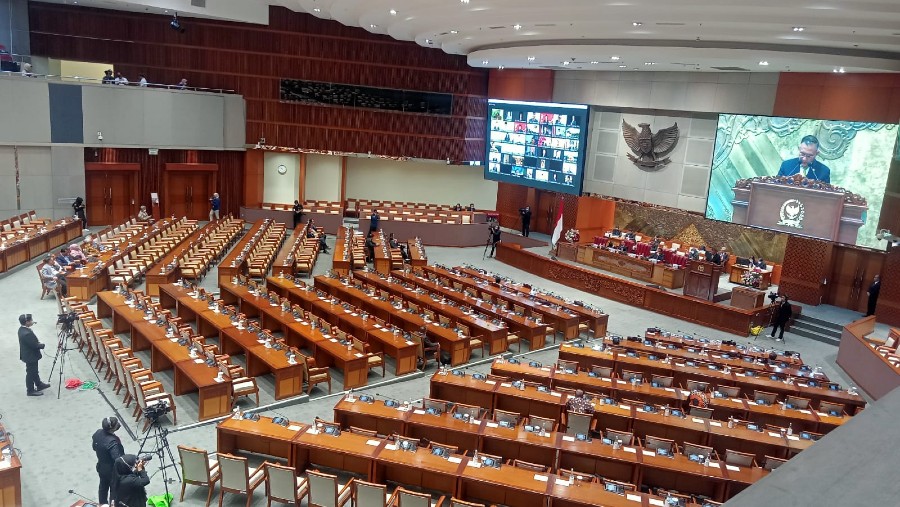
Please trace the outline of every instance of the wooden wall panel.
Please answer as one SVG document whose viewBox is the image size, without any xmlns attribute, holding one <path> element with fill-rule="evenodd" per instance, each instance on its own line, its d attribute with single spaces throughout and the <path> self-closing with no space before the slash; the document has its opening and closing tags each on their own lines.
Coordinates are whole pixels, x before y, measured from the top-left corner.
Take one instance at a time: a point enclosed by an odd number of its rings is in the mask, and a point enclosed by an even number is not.
<svg viewBox="0 0 900 507">
<path fill-rule="evenodd" d="M 56 58 L 109 62 L 134 81 L 141 72 L 153 83 L 175 83 L 186 77 L 190 86 L 235 90 L 247 99 L 247 142 L 252 145 L 263 136 L 269 145 L 431 159 L 480 160 L 484 157 L 484 122 L 489 72 L 468 67 L 464 57 L 375 34 L 278 7 L 271 7 L 269 26 L 256 25 L 190 18 L 185 21 L 187 32 L 180 34 L 170 29 L 167 16 L 38 3 L 30 4 L 32 54 Z M 451 116 L 442 116 L 280 102 L 279 87 L 281 77 L 453 94 L 454 100 Z"/>
<path fill-rule="evenodd" d="M 789 236 L 782 268 L 780 291 L 791 299 L 806 304 L 817 305 L 822 304 L 826 289 L 823 285 L 831 274 L 832 252 L 834 245 L 824 241 L 796 236 Z"/>
<path fill-rule="evenodd" d="M 548 102 L 553 100 L 554 74 L 553 70 L 519 69 L 511 69 L 497 70 L 490 70 L 488 93 L 489 98 L 499 99 L 541 101 Z"/>
<path fill-rule="evenodd" d="M 894 326 L 900 326 L 900 248 L 895 248 L 885 256 L 881 274 L 882 279 L 881 288 L 878 301 L 876 308 L 876 320 Z"/>
<path fill-rule="evenodd" d="M 158 155 L 150 155 L 146 149 L 117 148 L 107 148 L 103 149 L 85 148 L 85 162 L 124 163 L 140 164 L 140 175 L 138 185 L 139 205 L 144 204 L 151 210 L 150 193 L 155 192 L 162 196 L 163 180 L 163 172 L 167 164 L 213 164 L 218 166 L 218 189 L 214 190 L 218 192 L 222 201 L 222 215 L 229 213 L 239 217 L 240 207 L 244 198 L 244 152 L 232 151 L 164 150 L 159 150 Z"/>
<path fill-rule="evenodd" d="M 777 116 L 791 116 L 796 117 L 895 123 L 900 119 L 900 74 L 828 74 L 806 73 L 781 73 L 779 80 L 773 112 Z"/>
</svg>

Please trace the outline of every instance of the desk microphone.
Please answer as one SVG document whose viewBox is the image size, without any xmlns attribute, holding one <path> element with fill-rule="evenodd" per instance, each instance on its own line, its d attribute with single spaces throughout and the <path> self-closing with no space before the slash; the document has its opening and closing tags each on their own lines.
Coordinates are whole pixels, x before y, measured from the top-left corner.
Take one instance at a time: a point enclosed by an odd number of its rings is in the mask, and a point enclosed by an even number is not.
<svg viewBox="0 0 900 507">
<path fill-rule="evenodd" d="M 95 507 L 99 506 L 99 503 L 85 496 L 78 493 L 72 489 L 69 489 L 67 493 L 72 494 L 88 502 L 88 504 L 84 507 Z"/>
</svg>

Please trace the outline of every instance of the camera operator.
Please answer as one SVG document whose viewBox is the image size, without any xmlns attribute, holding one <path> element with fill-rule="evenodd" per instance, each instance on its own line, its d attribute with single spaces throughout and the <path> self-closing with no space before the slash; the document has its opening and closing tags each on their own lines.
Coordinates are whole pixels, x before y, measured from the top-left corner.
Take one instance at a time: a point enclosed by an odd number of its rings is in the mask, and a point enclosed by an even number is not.
<svg viewBox="0 0 900 507">
<path fill-rule="evenodd" d="M 116 496 L 115 501 L 117 507 L 143 507 L 147 505 L 147 494 L 145 488 L 150 482 L 149 476 L 144 469 L 147 459 L 146 455 L 139 458 L 134 455 L 127 454 L 118 458 L 115 463 L 116 481 L 114 488 Z"/>
<path fill-rule="evenodd" d="M 23 314 L 18 317 L 21 326 L 18 331 L 18 335 L 20 350 L 20 360 L 26 364 L 26 376 L 25 380 L 27 391 L 27 396 L 41 396 L 43 391 L 51 386 L 43 382 L 40 378 L 38 366 L 38 362 L 42 357 L 41 350 L 45 348 L 45 344 L 41 343 L 31 329 L 34 323 L 33 319 L 31 314 Z"/>
<path fill-rule="evenodd" d="M 109 497 L 116 498 L 115 490 L 109 495 L 113 482 L 114 466 L 117 459 L 124 455 L 124 449 L 120 439 L 115 433 L 121 426 L 119 420 L 115 417 L 107 417 L 102 420 L 101 427 L 92 435 L 92 447 L 96 454 L 97 458 L 96 470 L 99 477 L 99 491 L 98 495 L 100 504 L 108 504 Z"/>
<path fill-rule="evenodd" d="M 780 333 L 776 340 L 777 341 L 783 341 L 784 329 L 792 315 L 792 308 L 786 295 L 782 297 L 781 303 L 775 302 L 776 306 L 774 323 L 770 337 L 775 338 L 776 329 L 777 331 L 780 327 Z"/>
<path fill-rule="evenodd" d="M 501 240 L 501 231 L 500 227 L 496 222 L 489 227 L 489 239 L 491 246 L 490 257 L 494 257 L 495 253 L 496 246 Z"/>
</svg>

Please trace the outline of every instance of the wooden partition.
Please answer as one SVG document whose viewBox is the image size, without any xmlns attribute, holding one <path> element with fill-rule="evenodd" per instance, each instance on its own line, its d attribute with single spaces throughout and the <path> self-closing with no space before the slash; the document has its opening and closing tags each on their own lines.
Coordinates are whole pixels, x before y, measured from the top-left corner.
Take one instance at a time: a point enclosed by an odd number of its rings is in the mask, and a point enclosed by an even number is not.
<svg viewBox="0 0 900 507">
<path fill-rule="evenodd" d="M 900 372 L 868 342 L 865 338 L 874 331 L 875 317 L 871 316 L 860 319 L 844 326 L 837 358 L 837 363 L 853 380 L 864 391 L 876 401 L 900 385 Z"/>
<path fill-rule="evenodd" d="M 520 245 L 501 243 L 497 251 L 497 259 L 539 277 L 548 279 L 571 287 L 658 313 L 693 322 L 738 335 L 748 336 L 750 327 L 763 322 L 768 314 L 769 306 L 750 310 L 745 310 L 687 297 L 567 264 L 555 261 L 521 249 Z"/>
</svg>

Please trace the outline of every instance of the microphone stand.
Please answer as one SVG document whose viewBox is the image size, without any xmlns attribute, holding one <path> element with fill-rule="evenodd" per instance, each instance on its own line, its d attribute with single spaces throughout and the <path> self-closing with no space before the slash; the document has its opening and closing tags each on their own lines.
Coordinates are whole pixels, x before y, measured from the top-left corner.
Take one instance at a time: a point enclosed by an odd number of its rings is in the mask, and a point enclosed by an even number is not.
<svg viewBox="0 0 900 507">
<path fill-rule="evenodd" d="M 100 506 L 99 502 L 97 502 L 79 493 L 72 489 L 69 489 L 67 493 L 72 494 L 86 501 L 89 505 L 96 506 Z"/>
</svg>

